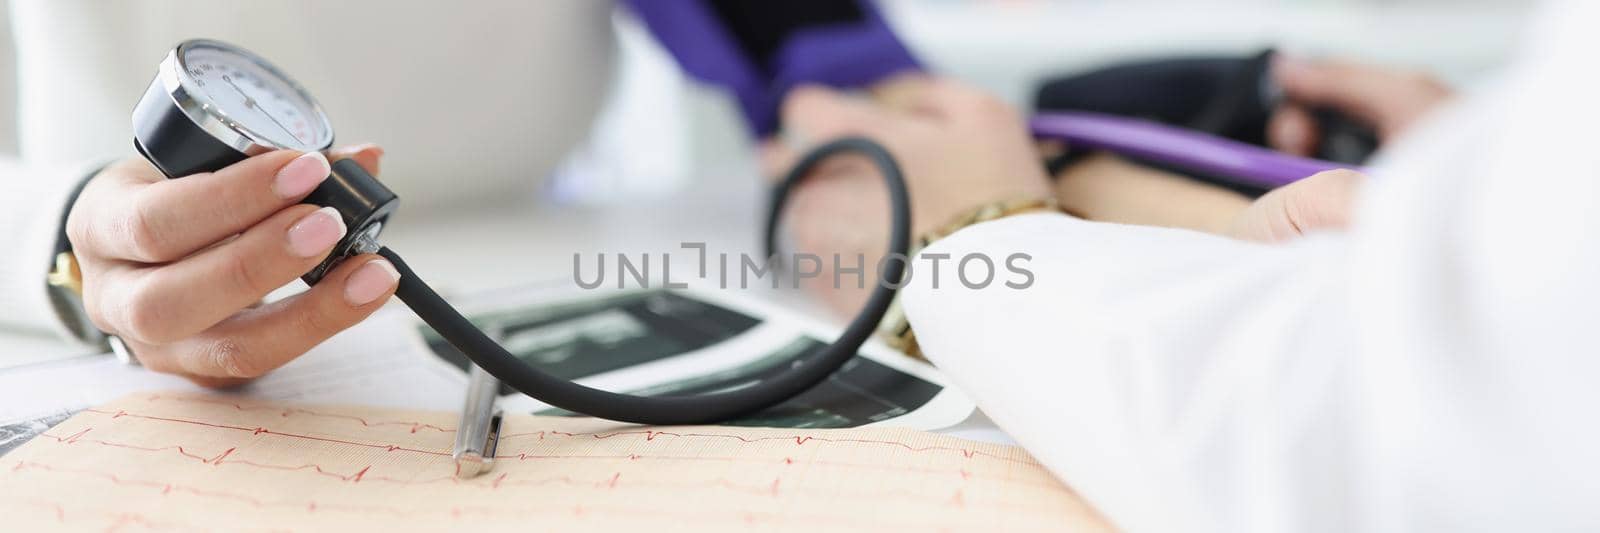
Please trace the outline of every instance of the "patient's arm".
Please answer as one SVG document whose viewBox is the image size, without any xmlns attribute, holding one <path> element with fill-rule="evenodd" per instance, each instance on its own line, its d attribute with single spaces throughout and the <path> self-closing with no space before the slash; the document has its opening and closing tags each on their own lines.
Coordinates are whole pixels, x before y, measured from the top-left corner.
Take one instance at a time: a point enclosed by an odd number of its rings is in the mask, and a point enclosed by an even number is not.
<svg viewBox="0 0 1600 533">
<path fill-rule="evenodd" d="M 1053 195 L 1070 211 L 1091 220 L 1188 229 L 1257 241 L 1281 241 L 1313 230 L 1344 228 L 1348 206 L 1362 178 L 1351 174 L 1321 175 L 1273 192 L 1253 202 L 1236 193 L 1105 155 L 1091 156 L 1059 172 L 1053 186 L 1046 181 L 1019 114 L 993 96 L 955 82 L 920 75 L 895 78 L 876 87 L 874 101 L 856 99 L 821 88 L 797 89 L 786 102 L 784 122 L 791 135 L 814 143 L 846 135 L 865 135 L 886 144 L 904 169 L 911 194 L 913 230 L 919 234 L 947 222 L 952 217 L 975 206 L 994 201 Z M 831 257 L 838 253 L 843 267 L 852 268 L 859 253 L 870 272 L 881 256 L 888 232 L 887 196 L 873 167 L 858 158 L 842 156 L 822 166 L 796 189 L 785 222 L 800 251 L 822 255 L 825 275 L 805 280 L 806 286 L 841 316 L 854 313 L 865 302 L 869 286 L 856 286 L 854 276 L 835 286 Z M 764 146 L 763 161 L 769 175 L 777 175 L 795 161 L 794 149 L 774 141 Z"/>
<path fill-rule="evenodd" d="M 896 105 L 882 105 L 824 88 L 810 87 L 793 90 L 784 106 L 784 122 L 788 135 L 816 143 L 844 136 L 864 136 L 882 143 L 896 158 L 906 178 L 912 205 L 911 219 L 914 235 L 925 233 L 976 205 L 1008 200 L 1049 197 L 1052 191 L 1017 111 L 986 92 L 952 81 L 918 76 L 902 79 Z M 800 251 L 819 255 L 824 265 L 824 275 L 803 280 L 806 286 L 841 314 L 854 313 L 865 300 L 889 234 L 888 195 L 873 165 L 858 156 L 840 156 L 823 163 L 793 191 L 784 226 Z M 769 144 L 764 163 L 773 175 L 793 164 L 795 153 L 785 145 Z M 840 269 L 865 265 L 865 275 L 832 276 L 833 258 L 838 256 Z"/>
<path fill-rule="evenodd" d="M 1234 218 L 1250 204 L 1250 199 L 1233 191 L 1192 180 L 1186 177 L 1142 166 L 1108 154 L 1096 153 L 1056 173 L 1054 187 L 1055 196 L 1066 210 L 1091 220 L 1192 229 L 1220 234 L 1230 227 Z"/>
<path fill-rule="evenodd" d="M 1365 177 L 1352 171 L 1324 172 L 1275 190 L 1253 201 L 1235 192 L 1178 175 L 1136 164 L 1108 154 L 1095 154 L 1058 172 L 1054 186 L 1055 196 L 1065 209 L 1088 220 L 1197 230 L 1251 241 L 1281 242 L 1315 231 L 1344 229 L 1349 223 L 1352 203 Z"/>
</svg>

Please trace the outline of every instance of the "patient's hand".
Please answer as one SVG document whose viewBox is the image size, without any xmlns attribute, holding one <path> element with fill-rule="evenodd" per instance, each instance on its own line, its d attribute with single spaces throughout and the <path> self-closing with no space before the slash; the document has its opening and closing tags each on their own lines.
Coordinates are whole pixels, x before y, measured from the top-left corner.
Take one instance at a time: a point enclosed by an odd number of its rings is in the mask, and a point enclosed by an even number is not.
<svg viewBox="0 0 1600 533">
<path fill-rule="evenodd" d="M 1280 242 L 1314 231 L 1343 229 L 1349 224 L 1356 195 L 1366 177 L 1351 171 L 1325 172 L 1278 189 L 1252 202 L 1233 192 L 1188 180 L 1181 176 L 1140 166 L 1104 154 L 1093 156 L 1060 172 L 1055 185 L 1061 204 L 1091 219 L 1202 230 L 1248 240 Z M 1298 155 L 1312 155 L 1320 139 L 1310 107 L 1329 107 L 1373 127 L 1383 142 L 1402 134 L 1426 114 L 1451 97 L 1450 89 L 1429 75 L 1334 60 L 1314 61 L 1278 56 L 1272 73 L 1287 93 L 1289 103 L 1276 110 L 1269 123 L 1268 139 L 1273 148 Z"/>
<path fill-rule="evenodd" d="M 1277 190 L 1254 201 L 1236 193 L 1102 154 L 1091 156 L 1059 173 L 1052 190 L 1019 113 L 992 96 L 956 82 L 920 77 L 902 77 L 878 88 L 875 100 L 858 98 L 821 88 L 799 88 L 790 95 L 783 112 L 788 133 L 816 143 L 847 135 L 865 135 L 886 145 L 904 169 L 911 195 L 914 231 L 920 234 L 975 206 L 993 201 L 1053 195 L 1071 211 L 1092 220 L 1193 229 L 1249 240 L 1272 242 L 1287 240 L 1311 231 L 1343 229 L 1348 223 L 1351 206 L 1364 177 L 1348 170 L 1323 173 Z M 857 253 L 865 257 L 867 289 L 873 285 L 874 267 L 884 251 L 888 230 L 887 194 L 875 169 L 859 156 L 840 156 L 823 164 L 795 189 L 785 221 L 800 251 L 822 255 L 824 272 L 831 272 L 833 254 L 839 254 L 842 267 L 855 267 Z M 865 301 L 868 290 L 857 287 L 855 277 L 844 277 L 836 289 L 831 276 L 804 280 L 837 313 L 851 313 Z M 764 147 L 763 163 L 769 175 L 778 175 L 795 162 L 796 149 L 773 142 Z"/>
<path fill-rule="evenodd" d="M 892 152 L 905 173 L 912 203 L 913 238 L 977 205 L 1002 200 L 1046 197 L 1052 194 L 1020 114 L 1002 101 L 980 90 L 953 81 L 908 75 L 880 88 L 878 103 L 818 87 L 804 87 L 793 90 L 784 105 L 783 118 L 787 133 L 817 144 L 842 136 L 859 135 L 877 140 Z M 888 234 L 888 197 L 881 178 L 869 162 L 858 156 L 841 156 L 824 163 L 795 190 L 785 221 L 800 250 L 821 255 L 827 272 L 832 266 L 832 254 L 840 254 L 843 267 L 854 267 L 857 253 L 866 256 L 866 287 L 874 286 L 875 264 L 884 253 Z M 832 277 L 808 279 L 832 307 L 846 313 L 864 302 L 867 291 L 857 288 L 854 277 L 844 278 L 841 290 L 833 290 Z M 768 144 L 763 159 L 769 175 L 778 175 L 792 165 L 799 147 Z"/>
<path fill-rule="evenodd" d="M 1275 110 L 1268 124 L 1268 141 L 1275 149 L 1299 155 L 1311 155 L 1318 144 L 1320 136 L 1309 107 L 1331 108 L 1374 128 L 1380 139 L 1385 142 L 1404 132 L 1420 118 L 1451 97 L 1451 89 L 1427 74 L 1334 60 L 1310 60 L 1280 55 L 1274 59 L 1273 76 L 1286 93 L 1288 103 Z"/>
<path fill-rule="evenodd" d="M 218 171 L 169 180 L 143 159 L 128 159 L 109 166 L 91 180 L 71 210 L 66 230 L 82 269 L 85 308 L 96 327 L 122 337 L 145 368 L 179 375 L 206 386 L 232 386 L 275 369 L 370 314 L 393 292 L 397 279 L 393 267 L 374 255 L 349 258 L 308 292 L 266 305 L 255 306 L 266 294 L 296 279 L 324 259 L 346 230 L 338 216 L 299 202 L 329 174 L 329 162 L 320 154 L 280 151 L 257 155 Z M 333 158 L 351 157 L 375 174 L 381 150 L 370 145 L 332 152 Z"/>
</svg>

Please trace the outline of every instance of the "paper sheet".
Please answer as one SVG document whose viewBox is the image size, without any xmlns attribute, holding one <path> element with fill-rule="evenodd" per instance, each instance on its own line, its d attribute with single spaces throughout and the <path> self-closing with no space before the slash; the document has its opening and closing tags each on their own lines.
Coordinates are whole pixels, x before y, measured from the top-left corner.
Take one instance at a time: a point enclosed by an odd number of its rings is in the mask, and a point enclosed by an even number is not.
<svg viewBox="0 0 1600 533">
<path fill-rule="evenodd" d="M 437 410 L 460 408 L 467 379 L 446 364 L 417 349 L 418 341 L 408 334 L 410 319 L 387 309 L 357 327 L 336 336 L 296 360 L 232 394 L 251 398 L 314 403 L 340 403 Z M 98 404 L 134 391 L 178 390 L 203 391 L 182 378 L 121 364 L 108 355 L 89 355 L 0 369 L 0 442 L 11 425 L 25 426 L 32 421 Z"/>
<path fill-rule="evenodd" d="M 443 410 L 460 408 L 467 377 L 460 368 L 438 358 L 417 331 L 419 321 L 404 307 L 390 306 L 356 327 L 342 333 L 235 394 L 261 399 Z M 829 340 L 836 332 L 750 298 L 734 298 L 705 291 L 688 291 L 680 298 L 740 315 L 749 325 L 730 338 L 715 337 L 703 345 L 685 346 L 607 368 L 607 359 L 620 357 L 617 350 L 595 350 L 580 354 L 590 367 L 585 375 L 570 375 L 585 384 L 618 391 L 638 391 L 670 385 L 690 385 L 708 376 L 739 373 L 799 340 Z M 870 343 L 863 349 L 857 370 L 829 378 L 834 394 L 798 398 L 787 407 L 788 420 L 763 419 L 769 425 L 823 425 L 844 416 L 848 425 L 875 424 L 930 429 L 951 426 L 971 415 L 973 402 L 952 387 L 931 367 Z M 11 435 L 21 435 L 42 420 L 109 400 L 129 392 L 174 389 L 201 390 L 180 378 L 121 365 L 106 355 L 85 356 L 0 368 L 0 454 Z M 457 299 L 470 316 L 502 309 L 526 316 L 587 301 L 601 305 L 616 293 L 528 287 Z M 509 412 L 532 412 L 549 407 L 515 392 L 502 396 L 501 405 Z M 632 342 L 666 344 L 653 332 L 633 338 Z M 523 333 L 555 332 L 574 328 L 526 328 Z M 874 393 L 847 395 L 838 391 L 851 388 Z M 556 348 L 578 342 L 544 340 Z M 560 375 L 571 370 L 545 366 L 546 370 Z M 528 339 L 512 338 L 511 347 Z M 803 407 L 809 416 L 795 415 Z"/>
<path fill-rule="evenodd" d="M 837 331 L 750 297 L 733 297 L 723 291 L 690 288 L 686 290 L 585 291 L 581 290 L 510 290 L 457 302 L 472 320 L 523 361 L 557 377 L 604 389 L 646 395 L 698 394 L 740 388 L 786 368 L 789 361 L 831 342 Z M 783 403 L 726 425 L 773 427 L 854 427 L 872 425 L 932 429 L 949 427 L 969 418 L 976 406 L 932 367 L 873 342 L 860 348 L 858 356 L 819 385 Z M 499 404 L 507 411 L 540 414 L 562 413 L 505 387 Z M 429 350 L 462 369 L 469 364 L 465 356 L 420 324 Z"/>
<path fill-rule="evenodd" d="M 397 313 L 383 312 L 357 327 L 343 333 L 256 382 L 228 394 L 243 398 L 314 403 L 335 403 L 438 410 L 459 409 L 465 390 L 466 378 L 455 369 L 417 348 L 418 341 L 409 335 L 410 319 Z M 118 362 L 108 354 L 94 354 L 0 368 L 0 456 L 77 411 L 137 391 L 179 390 L 201 392 L 205 390 L 177 376 L 156 373 Z"/>
<path fill-rule="evenodd" d="M 494 471 L 469 481 L 455 480 L 449 455 L 455 421 L 454 413 L 351 407 L 313 407 L 257 402 L 233 397 L 140 393 L 75 415 L 0 460 L 0 511 L 9 530 L 69 529 L 382 530 L 508 528 L 554 530 L 641 528 L 696 531 L 759 528 L 787 530 L 1109 530 L 1103 520 L 1021 449 L 902 429 L 799 430 L 716 427 L 643 428 L 587 419 L 508 415 Z"/>
</svg>

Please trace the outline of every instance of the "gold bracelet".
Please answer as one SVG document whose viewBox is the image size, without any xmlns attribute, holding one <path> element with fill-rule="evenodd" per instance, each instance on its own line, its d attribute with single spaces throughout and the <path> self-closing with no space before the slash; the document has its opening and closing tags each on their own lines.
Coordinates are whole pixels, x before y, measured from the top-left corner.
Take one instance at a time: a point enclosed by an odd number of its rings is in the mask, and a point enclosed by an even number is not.
<svg viewBox="0 0 1600 533">
<path fill-rule="evenodd" d="M 67 251 L 56 254 L 53 269 L 47 274 L 47 285 L 54 287 L 58 287 L 80 297 L 83 291 L 81 270 L 73 252 Z"/>
<path fill-rule="evenodd" d="M 960 214 L 949 221 L 923 234 L 916 239 L 907 258 L 907 266 L 925 248 L 934 242 L 969 226 L 1014 215 L 1035 212 L 1063 212 L 1055 198 L 1029 198 L 995 202 L 979 205 Z M 904 312 L 897 293 L 877 330 L 879 337 L 888 345 L 912 357 L 925 360 L 914 333 Z"/>
</svg>

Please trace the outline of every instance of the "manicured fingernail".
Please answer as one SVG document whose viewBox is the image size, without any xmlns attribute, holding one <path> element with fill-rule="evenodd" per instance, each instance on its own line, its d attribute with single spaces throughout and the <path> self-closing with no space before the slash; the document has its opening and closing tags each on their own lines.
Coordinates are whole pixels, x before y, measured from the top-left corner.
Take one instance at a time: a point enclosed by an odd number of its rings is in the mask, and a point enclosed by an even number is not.
<svg viewBox="0 0 1600 533">
<path fill-rule="evenodd" d="M 365 143 L 363 144 L 343 147 L 334 149 L 335 159 L 349 158 L 364 152 L 371 152 L 375 155 L 380 157 L 385 155 L 385 150 L 379 145 L 375 143 Z"/>
<path fill-rule="evenodd" d="M 336 244 L 346 233 L 346 228 L 337 210 L 331 207 L 323 207 L 297 221 L 288 231 L 287 237 L 291 253 L 299 257 L 316 257 L 324 254 Z"/>
<path fill-rule="evenodd" d="M 385 294 L 395 287 L 400 277 L 399 273 L 392 264 L 385 260 L 377 259 L 359 267 L 348 279 L 344 291 L 345 300 L 352 306 L 361 306 L 372 302 Z"/>
<path fill-rule="evenodd" d="M 359 153 L 365 151 L 373 151 L 376 155 L 381 156 L 385 155 L 385 150 L 379 145 L 375 143 L 364 143 L 366 144 L 359 145 L 352 151 L 355 153 Z"/>
<path fill-rule="evenodd" d="M 331 167 L 325 156 L 321 152 L 312 151 L 301 155 L 279 169 L 273 183 L 273 190 L 281 198 L 290 199 L 299 197 L 309 193 L 329 176 Z"/>
</svg>

